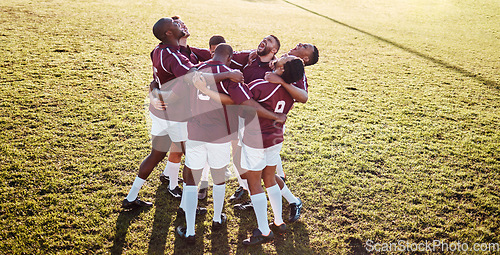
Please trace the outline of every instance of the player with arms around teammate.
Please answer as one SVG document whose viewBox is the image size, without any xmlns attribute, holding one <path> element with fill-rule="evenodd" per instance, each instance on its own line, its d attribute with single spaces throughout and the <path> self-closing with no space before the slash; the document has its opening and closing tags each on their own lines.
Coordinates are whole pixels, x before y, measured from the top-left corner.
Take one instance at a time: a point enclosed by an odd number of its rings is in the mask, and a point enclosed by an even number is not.
<svg viewBox="0 0 500 255">
<path fill-rule="evenodd" d="M 283 123 L 276 123 L 269 119 L 259 118 L 260 133 L 252 125 L 248 125 L 249 119 L 245 119 L 245 128 L 242 143 L 241 166 L 244 170 L 247 170 L 246 175 L 254 211 L 257 219 L 258 229 L 254 230 L 252 236 L 248 239 L 244 240 L 242 244 L 249 245 L 258 244 L 269 241 L 273 238 L 273 233 L 268 225 L 267 218 L 267 200 L 261 184 L 261 178 L 264 182 L 273 211 L 274 215 L 274 221 L 270 226 L 281 233 L 285 232 L 286 226 L 282 218 L 282 199 L 280 189 L 276 182 L 275 176 L 276 166 L 280 160 L 280 152 L 283 140 Z M 267 109 L 279 113 L 287 114 L 292 107 L 294 102 L 293 98 L 281 84 L 271 83 L 259 78 L 248 85 L 254 99 Z M 286 82 L 290 84 L 302 78 L 304 74 L 304 66 L 302 60 L 294 56 L 281 57 L 276 63 L 274 72 L 278 75 Z"/>
<path fill-rule="evenodd" d="M 187 100 L 179 100 L 180 103 L 169 105 L 168 109 L 160 96 L 154 96 L 154 92 L 159 90 L 166 91 L 171 90 L 175 83 L 180 82 L 181 79 L 175 79 L 185 75 L 194 66 L 191 62 L 179 52 L 179 41 L 184 35 L 178 24 L 174 23 L 171 18 L 162 18 L 156 22 L 153 28 L 153 35 L 162 42 L 151 52 L 151 57 L 153 65 L 153 75 L 154 79 L 150 86 L 150 115 L 152 119 L 151 136 L 152 134 L 152 148 L 150 154 L 144 159 L 139 168 L 139 172 L 127 196 L 122 203 L 122 208 L 127 209 L 132 209 L 138 207 L 147 207 L 152 206 L 152 203 L 143 201 L 138 198 L 138 193 L 155 166 L 166 156 L 172 142 L 179 143 L 179 147 L 182 148 L 182 144 L 187 138 L 187 123 L 185 122 L 189 116 L 188 106 L 185 104 Z M 220 79 L 232 78 L 238 80 L 241 74 L 235 73 L 227 73 L 213 78 Z"/>
<path fill-rule="evenodd" d="M 226 222 L 226 217 L 222 212 L 225 190 L 225 171 L 230 161 L 230 142 L 236 134 L 237 112 L 228 110 L 224 104 L 238 104 L 254 107 L 260 116 L 283 122 L 284 116 L 266 110 L 257 103 L 251 99 L 251 95 L 246 85 L 226 79 L 220 82 L 210 82 L 209 87 L 201 90 L 191 88 L 190 96 L 192 117 L 188 121 L 188 139 L 186 143 L 186 167 L 184 173 L 185 185 L 181 203 L 185 204 L 186 222 L 186 227 L 179 226 L 176 230 L 177 234 L 191 243 L 195 242 L 195 209 L 197 205 L 197 184 L 200 180 L 203 167 L 208 163 L 211 169 L 214 182 L 214 214 L 212 226 L 214 231 L 218 229 Z M 220 44 L 215 50 L 213 59 L 199 65 L 198 70 L 202 72 L 217 73 L 231 71 L 227 66 L 230 62 L 232 54 L 232 48 L 226 44 Z M 181 98 L 186 86 L 176 86 L 167 101 L 176 96 Z"/>
</svg>

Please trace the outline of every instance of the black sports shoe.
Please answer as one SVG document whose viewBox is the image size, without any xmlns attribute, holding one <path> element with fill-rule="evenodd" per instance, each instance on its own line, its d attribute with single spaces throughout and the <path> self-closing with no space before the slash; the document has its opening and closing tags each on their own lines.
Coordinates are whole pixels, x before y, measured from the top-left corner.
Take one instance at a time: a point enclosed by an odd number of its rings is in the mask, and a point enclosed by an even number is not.
<svg viewBox="0 0 500 255">
<path fill-rule="evenodd" d="M 240 186 L 235 192 L 229 199 L 230 202 L 234 202 L 241 199 L 247 191 L 242 187 Z"/>
<path fill-rule="evenodd" d="M 260 244 L 272 241 L 272 240 L 274 237 L 274 235 L 272 231 L 271 230 L 268 236 L 263 236 L 260 230 L 258 229 L 254 229 L 253 232 L 252 236 L 250 238 L 243 240 L 243 245 L 253 245 Z"/>
<path fill-rule="evenodd" d="M 186 227 L 180 226 L 179 225 L 176 229 L 176 235 L 177 233 L 180 237 L 182 239 L 187 240 L 185 241 L 189 244 L 194 244 L 195 242 L 195 235 L 190 236 L 186 236 Z"/>
<path fill-rule="evenodd" d="M 269 226 L 271 230 L 275 230 L 275 232 L 279 234 L 283 234 L 287 232 L 286 231 L 287 228 L 285 223 L 282 223 L 282 224 L 278 226 L 274 223 L 274 222 L 269 225 Z"/>
<path fill-rule="evenodd" d="M 167 176 L 162 173 L 161 174 L 159 178 L 163 185 L 164 184 L 169 185 L 170 179 L 169 181 L 169 176 Z M 183 179 L 182 178 L 178 178 L 178 183 L 182 183 L 183 181 Z"/>
<path fill-rule="evenodd" d="M 290 204 L 290 215 L 289 222 L 291 223 L 296 221 L 300 218 L 301 212 L 301 211 L 303 204 L 302 202 L 298 197 L 299 203 L 294 203 Z"/>
<path fill-rule="evenodd" d="M 227 222 L 227 218 L 226 214 L 222 213 L 221 214 L 221 223 L 220 223 L 213 221 L 212 222 L 212 231 L 215 231 L 221 229 L 226 222 Z"/>
<path fill-rule="evenodd" d="M 182 191 L 179 186 L 177 186 L 172 190 L 169 188 L 167 188 L 168 192 L 172 195 L 172 197 L 179 199 L 182 197 Z"/>
<path fill-rule="evenodd" d="M 125 198 L 122 202 L 122 208 L 125 209 L 132 209 L 142 207 L 151 207 L 153 204 L 151 202 L 147 202 L 143 201 L 138 198 L 135 199 L 135 200 L 131 202 L 126 199 Z"/>
<path fill-rule="evenodd" d="M 196 213 L 197 217 L 199 215 L 203 215 L 207 213 L 207 209 L 203 207 L 199 207 L 196 209 Z M 178 208 L 177 212 L 178 216 L 180 216 L 184 217 L 185 216 L 185 212 L 182 208 Z"/>
<path fill-rule="evenodd" d="M 207 196 L 207 189 L 209 188 L 201 188 L 200 190 L 199 188 L 198 195 L 198 200 L 204 200 Z"/>
<path fill-rule="evenodd" d="M 242 211 L 247 210 L 253 210 L 253 205 L 251 201 L 252 200 L 248 200 L 240 204 L 236 204 L 234 205 L 234 209 Z"/>
</svg>

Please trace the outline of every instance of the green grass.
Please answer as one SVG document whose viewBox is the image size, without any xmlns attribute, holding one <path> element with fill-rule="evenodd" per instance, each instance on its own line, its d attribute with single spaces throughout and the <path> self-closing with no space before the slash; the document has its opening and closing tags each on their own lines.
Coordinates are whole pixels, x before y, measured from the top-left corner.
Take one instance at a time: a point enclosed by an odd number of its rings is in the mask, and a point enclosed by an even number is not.
<svg viewBox="0 0 500 255">
<path fill-rule="evenodd" d="M 343 254 L 364 252 L 368 239 L 378 242 L 423 242 L 437 239 L 450 243 L 498 243 L 500 231 L 500 95 L 500 30 L 500 5 L 494 0 L 473 1 L 351 1 L 293 0 L 304 9 L 283 1 L 185 1 L 176 3 L 149 1 L 43 1 L 7 0 L 0 4 L 0 201 L 0 254 L 73 254 L 92 253 L 133 254 L 185 253 L 244 254 Z M 164 165 L 160 165 L 139 194 L 156 205 L 151 210 L 123 213 L 120 205 L 136 175 L 138 166 L 150 150 L 146 97 L 151 71 L 149 53 L 157 43 L 150 30 L 157 18 L 179 14 L 191 30 L 190 46 L 206 47 L 210 35 L 222 34 L 234 48 L 239 50 L 255 48 L 264 36 L 274 33 L 281 39 L 283 53 L 299 42 L 312 42 L 320 49 L 320 63 L 306 69 L 310 84 L 310 98 L 306 105 L 298 104 L 290 114 L 282 157 L 291 190 L 305 202 L 302 221 L 290 225 L 290 232 L 273 243 L 251 248 L 242 247 L 241 242 L 256 225 L 252 212 L 237 214 L 228 203 L 224 209 L 229 218 L 228 230 L 218 234 L 210 232 L 212 200 L 201 203 L 209 208 L 209 214 L 197 223 L 198 241 L 196 247 L 188 247 L 174 235 L 174 228 L 183 222 L 175 214 L 179 202 L 170 199 L 157 177 Z M 234 192 L 236 185 L 232 180 L 226 194 Z"/>
</svg>

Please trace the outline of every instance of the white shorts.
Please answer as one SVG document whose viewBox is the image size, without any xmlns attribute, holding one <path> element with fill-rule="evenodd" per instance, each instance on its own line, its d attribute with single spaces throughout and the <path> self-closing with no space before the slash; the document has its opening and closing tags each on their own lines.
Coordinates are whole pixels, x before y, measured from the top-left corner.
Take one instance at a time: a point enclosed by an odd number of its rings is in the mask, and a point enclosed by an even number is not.
<svg viewBox="0 0 500 255">
<path fill-rule="evenodd" d="M 189 138 L 186 142 L 186 146 L 185 165 L 194 170 L 200 170 L 204 168 L 208 161 L 210 168 L 216 169 L 220 169 L 227 166 L 230 162 L 230 148 L 231 142 L 223 143 L 211 143 L 199 141 L 189 140 Z"/>
<path fill-rule="evenodd" d="M 179 142 L 186 141 L 188 136 L 187 126 L 187 122 L 181 122 L 171 121 L 159 118 L 154 115 L 150 112 L 150 116 L 152 120 L 151 135 L 156 136 L 164 136 L 168 135 L 173 142 Z"/>
<path fill-rule="evenodd" d="M 267 166 L 275 166 L 279 164 L 280 160 L 280 153 L 283 143 L 280 143 L 275 145 L 268 148 L 261 148 L 259 149 L 250 147 L 244 144 L 242 145 L 241 164 L 241 168 L 252 171 L 261 171 Z"/>
</svg>

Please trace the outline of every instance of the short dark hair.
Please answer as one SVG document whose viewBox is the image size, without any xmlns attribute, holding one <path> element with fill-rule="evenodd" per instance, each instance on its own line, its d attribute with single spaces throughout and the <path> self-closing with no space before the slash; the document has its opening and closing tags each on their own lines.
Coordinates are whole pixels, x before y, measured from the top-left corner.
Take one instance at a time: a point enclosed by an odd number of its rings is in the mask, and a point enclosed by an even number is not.
<svg viewBox="0 0 500 255">
<path fill-rule="evenodd" d="M 276 40 L 277 46 L 277 51 L 279 51 L 280 47 L 280 40 L 274 35 L 269 35 L 272 37 Z"/>
<path fill-rule="evenodd" d="M 172 20 L 176 20 L 180 19 L 180 17 L 176 15 L 177 16 L 172 16 L 171 18 Z"/>
<path fill-rule="evenodd" d="M 219 35 L 216 35 L 212 36 L 209 40 L 209 46 L 216 45 L 223 43 L 227 43 L 226 42 L 223 36 Z"/>
<path fill-rule="evenodd" d="M 315 46 L 313 46 L 313 52 L 310 57 L 309 55 L 309 60 L 306 64 L 305 62 L 305 66 L 308 66 L 313 65 L 317 63 L 319 58 L 319 51 L 317 47 Z"/>
<path fill-rule="evenodd" d="M 298 58 L 292 60 L 285 63 L 284 66 L 284 71 L 282 75 L 281 76 L 284 81 L 289 84 L 290 84 L 299 80 L 304 77 L 304 64 L 302 60 Z"/>
<path fill-rule="evenodd" d="M 220 43 L 215 49 L 214 51 L 214 55 L 232 56 L 233 55 L 233 51 L 232 47 L 228 44 L 224 43 Z"/>
</svg>

